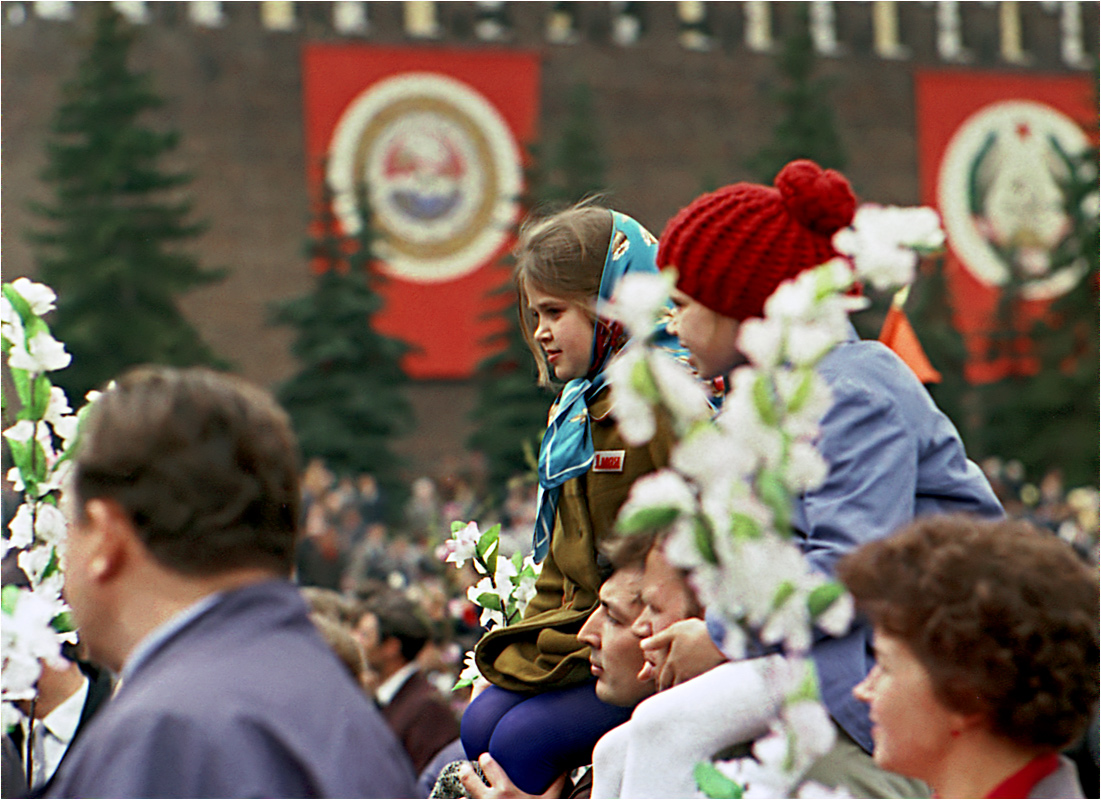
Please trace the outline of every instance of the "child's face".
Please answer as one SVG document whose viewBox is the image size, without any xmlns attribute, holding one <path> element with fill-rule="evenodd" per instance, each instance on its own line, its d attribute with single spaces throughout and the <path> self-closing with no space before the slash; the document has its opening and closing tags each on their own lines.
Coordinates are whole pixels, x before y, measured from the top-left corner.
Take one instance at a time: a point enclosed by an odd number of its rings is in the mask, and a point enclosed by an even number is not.
<svg viewBox="0 0 1101 800">
<path fill-rule="evenodd" d="M 689 361 L 703 379 L 708 379 L 729 374 L 735 367 L 744 361 L 736 346 L 739 322 L 709 309 L 681 291 L 674 289 L 671 296 L 674 304 L 673 319 L 668 328 L 690 352 Z"/>
<path fill-rule="evenodd" d="M 594 325 L 586 308 L 576 301 L 549 294 L 529 285 L 526 292 L 528 311 L 532 316 L 533 337 L 543 350 L 550 369 L 558 381 L 567 381 L 585 376 L 589 369 L 592 352 Z"/>
</svg>

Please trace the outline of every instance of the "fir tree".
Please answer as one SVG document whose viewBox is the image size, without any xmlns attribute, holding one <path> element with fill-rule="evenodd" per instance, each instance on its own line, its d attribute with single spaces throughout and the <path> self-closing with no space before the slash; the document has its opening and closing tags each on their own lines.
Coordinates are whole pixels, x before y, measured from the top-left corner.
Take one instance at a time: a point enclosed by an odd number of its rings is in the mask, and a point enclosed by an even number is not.
<svg viewBox="0 0 1101 800">
<path fill-rule="evenodd" d="M 377 267 L 373 254 L 374 235 L 366 189 L 359 191 L 362 224 L 357 237 L 344 236 L 333 211 L 331 190 L 325 185 L 322 189 L 306 250 L 314 277 L 312 290 L 300 297 L 273 304 L 273 323 L 295 327 L 297 333 L 292 349 L 302 368 L 276 390 L 277 397 L 291 416 L 305 458 L 320 457 L 336 475 L 373 474 L 384 492 L 388 518 L 398 522 L 407 492 L 400 473 L 401 460 L 391 449 L 392 440 L 411 429 L 412 411 L 404 391 L 409 381 L 399 363 L 410 346 L 374 331 L 372 319 L 383 303 L 374 289 Z"/>
<path fill-rule="evenodd" d="M 579 82 L 572 89 L 568 97 L 564 124 L 546 165 L 545 182 L 538 189 L 537 202 L 569 204 L 606 191 L 607 187 L 605 181 L 606 162 L 598 128 L 595 123 L 596 117 L 590 86 Z"/>
<path fill-rule="evenodd" d="M 186 221 L 192 205 L 178 195 L 191 176 L 163 169 L 159 162 L 178 146 L 176 131 L 158 132 L 142 124 L 143 116 L 164 103 L 152 88 L 149 74 L 133 72 L 128 65 L 134 33 L 108 3 L 97 4 L 91 45 L 81 61 L 76 76 L 62 87 L 63 100 L 55 115 L 46 145 L 47 165 L 40 177 L 53 189 L 51 202 L 31 204 L 31 211 L 47 222 L 43 229 L 30 234 L 42 279 L 58 292 L 54 330 L 73 355 L 73 364 L 57 377 L 70 396 L 78 398 L 135 363 L 158 363 L 182 366 L 202 363 L 223 366 L 178 309 L 177 295 L 220 278 L 221 273 L 201 269 L 194 258 L 178 250 L 180 244 L 200 234 L 203 226 Z"/>
<path fill-rule="evenodd" d="M 835 126 L 833 113 L 828 94 L 832 82 L 827 78 L 814 78 L 816 58 L 809 27 L 809 13 L 806 3 L 798 3 L 796 9 L 794 24 L 775 57 L 775 66 L 785 85 L 771 94 L 784 113 L 769 142 L 748 161 L 747 166 L 759 181 L 770 185 L 783 166 L 795 159 L 804 158 L 813 160 L 824 168 L 842 169 L 847 159 Z"/>
</svg>

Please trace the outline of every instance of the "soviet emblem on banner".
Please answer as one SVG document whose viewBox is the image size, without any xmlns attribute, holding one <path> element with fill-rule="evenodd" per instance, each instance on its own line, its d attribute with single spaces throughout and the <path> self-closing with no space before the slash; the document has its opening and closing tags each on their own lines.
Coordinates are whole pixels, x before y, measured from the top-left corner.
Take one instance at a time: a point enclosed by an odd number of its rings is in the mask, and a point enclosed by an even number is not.
<svg viewBox="0 0 1101 800">
<path fill-rule="evenodd" d="M 519 150 L 506 122 L 487 100 L 467 84 L 439 73 L 409 72 L 373 83 L 349 105 L 334 130 L 328 161 L 328 180 L 334 193 L 334 208 L 347 233 L 356 233 L 361 225 L 355 190 L 365 179 L 369 188 L 375 228 L 380 235 L 378 253 L 389 273 L 413 282 L 436 282 L 454 279 L 482 266 L 509 238 L 518 212 L 522 175 Z"/>
<path fill-rule="evenodd" d="M 997 288 L 1013 281 L 1026 299 L 1039 300 L 1056 297 L 1073 287 L 1084 272 L 1085 264 L 1054 264 L 1053 253 L 1072 231 L 1072 220 L 1068 210 L 1067 188 L 1073 176 L 1073 160 L 1088 146 L 1084 132 L 1072 119 L 1047 105 L 1030 101 L 1009 101 L 990 104 L 969 117 L 957 130 L 945 150 L 938 181 L 938 200 L 950 245 L 963 265 L 978 281 Z"/>
</svg>

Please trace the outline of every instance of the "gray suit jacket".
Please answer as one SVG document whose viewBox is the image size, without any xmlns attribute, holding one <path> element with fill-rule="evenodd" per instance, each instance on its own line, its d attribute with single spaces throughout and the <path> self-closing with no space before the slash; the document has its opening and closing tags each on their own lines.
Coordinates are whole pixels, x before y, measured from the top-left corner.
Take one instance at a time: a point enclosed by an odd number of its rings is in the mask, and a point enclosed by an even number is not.
<svg viewBox="0 0 1101 800">
<path fill-rule="evenodd" d="M 67 755 L 48 791 L 51 797 L 416 797 L 415 779 L 406 754 L 381 717 L 313 627 L 295 585 L 284 581 L 272 581 L 229 592 L 157 646 L 125 681 L 112 701 L 89 725 Z"/>
</svg>

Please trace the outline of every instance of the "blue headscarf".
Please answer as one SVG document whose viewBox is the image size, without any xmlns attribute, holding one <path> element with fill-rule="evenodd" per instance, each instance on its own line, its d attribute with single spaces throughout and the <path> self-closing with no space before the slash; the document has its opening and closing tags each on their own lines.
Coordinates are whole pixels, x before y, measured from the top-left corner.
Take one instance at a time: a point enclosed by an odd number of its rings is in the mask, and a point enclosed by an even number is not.
<svg viewBox="0 0 1101 800">
<path fill-rule="evenodd" d="M 571 380 L 564 386 L 550 411 L 548 427 L 542 440 L 538 464 L 538 508 L 533 545 L 535 562 L 541 562 L 549 550 L 560 488 L 566 481 L 586 473 L 592 465 L 594 453 L 588 414 L 588 404 L 606 384 L 605 368 L 613 355 L 626 344 L 627 338 L 621 325 L 599 318 L 594 326 L 593 345 L 589 371 L 585 377 Z M 628 273 L 656 273 L 657 240 L 635 220 L 612 210 L 613 228 L 599 286 L 599 301 L 609 301 L 621 278 Z M 655 335 L 658 342 L 677 342 L 661 324 Z"/>
</svg>

